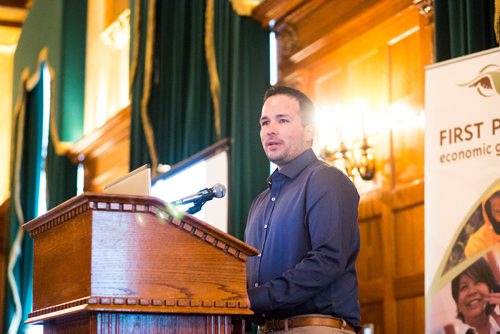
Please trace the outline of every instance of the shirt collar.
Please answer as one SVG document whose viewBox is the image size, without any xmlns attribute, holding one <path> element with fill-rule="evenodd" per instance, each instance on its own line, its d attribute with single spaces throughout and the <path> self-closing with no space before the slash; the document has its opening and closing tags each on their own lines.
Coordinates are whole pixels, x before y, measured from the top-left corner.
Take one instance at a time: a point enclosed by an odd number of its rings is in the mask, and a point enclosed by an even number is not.
<svg viewBox="0 0 500 334">
<path fill-rule="evenodd" d="M 469 325 L 462 322 L 460 322 L 457 327 L 457 332 L 460 333 L 466 333 L 469 329 L 473 330 L 473 333 L 476 333 L 476 331 L 474 327 L 472 327 Z M 489 322 L 491 326 L 491 328 L 490 332 L 493 333 L 498 333 L 496 332 L 500 331 L 500 326 L 497 324 L 495 319 L 490 315 L 488 318 L 489 318 Z"/>
<path fill-rule="evenodd" d="M 268 178 L 268 183 L 270 187 L 272 182 L 272 178 L 275 173 L 279 173 L 292 179 L 296 177 L 303 169 L 313 161 L 318 160 L 315 154 L 311 148 L 309 148 L 295 158 L 280 169 L 276 169 Z"/>
</svg>

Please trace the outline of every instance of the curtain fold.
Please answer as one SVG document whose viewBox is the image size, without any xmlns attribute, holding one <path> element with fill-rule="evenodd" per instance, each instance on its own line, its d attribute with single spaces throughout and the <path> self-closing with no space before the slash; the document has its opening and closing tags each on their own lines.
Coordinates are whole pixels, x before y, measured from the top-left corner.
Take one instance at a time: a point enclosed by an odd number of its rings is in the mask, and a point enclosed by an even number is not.
<svg viewBox="0 0 500 334">
<path fill-rule="evenodd" d="M 19 93 L 22 97 L 14 116 L 12 174 L 11 181 L 11 204 L 8 242 L 9 250 L 7 280 L 5 290 L 4 319 L 3 333 L 13 333 L 24 332 L 26 326 L 23 323 L 31 309 L 32 301 L 33 247 L 33 242 L 31 238 L 22 228 L 22 224 L 36 217 L 38 208 L 38 191 L 40 183 L 40 171 L 42 164 L 42 151 L 43 109 L 43 72 L 40 68 L 38 81 L 31 90 L 27 91 L 25 78 L 22 85 L 22 89 Z"/>
<path fill-rule="evenodd" d="M 60 129 L 55 107 L 55 77 L 53 69 L 46 63 L 50 77 L 50 106 L 49 135 L 47 149 L 47 153 L 45 169 L 46 177 L 46 199 L 47 211 L 55 207 L 70 198 L 76 195 L 77 189 L 77 166 L 70 161 L 66 154 L 73 143 L 63 142 L 59 138 Z"/>
<path fill-rule="evenodd" d="M 495 39 L 494 24 L 495 4 L 494 0 L 434 0 L 435 12 L 435 39 L 436 61 L 438 62 L 498 46 Z"/>
<path fill-rule="evenodd" d="M 230 212 L 230 218 L 228 232 L 238 238 L 243 239 L 247 215 L 253 198 L 267 187 L 267 177 L 269 173 L 269 163 L 262 149 L 259 133 L 260 129 L 259 122 L 264 92 L 268 86 L 270 69 L 269 32 L 265 30 L 255 21 L 250 18 L 237 15 L 233 10 L 229 1 L 217 0 L 215 12 L 215 28 L 218 70 L 221 83 L 221 126 L 223 137 L 231 137 L 229 194 Z"/>
<path fill-rule="evenodd" d="M 172 165 L 183 160 L 216 142 L 213 107 L 211 100 L 208 71 L 204 51 L 205 1 L 161 1 L 153 2 L 141 1 L 140 38 L 134 38 L 134 43 L 140 43 L 132 91 L 131 161 L 130 168 L 134 169 L 145 163 L 159 163 Z M 156 29 L 148 34 L 148 21 L 143 20 L 154 11 Z M 154 51 L 150 56 L 146 53 L 148 38 L 153 38 Z M 148 144 L 147 136 L 153 136 L 153 141 Z M 157 155 L 157 162 L 153 161 L 153 150 Z M 147 103 L 141 103 L 145 96 L 149 96 Z M 146 120 L 150 122 L 151 127 L 148 131 Z M 148 66 L 152 75 L 147 76 Z M 147 114 L 147 119 L 142 115 Z"/>
<path fill-rule="evenodd" d="M 83 135 L 84 103 L 85 65 L 87 18 L 87 0 L 67 1 L 62 2 L 63 13 L 61 34 L 62 52 L 60 70 L 56 75 L 50 64 L 46 63 L 50 72 L 50 87 L 51 91 L 50 112 L 50 128 L 46 170 L 47 180 L 47 209 L 50 209 L 75 196 L 77 191 L 77 166 L 66 155 L 71 145 Z"/>
<path fill-rule="evenodd" d="M 221 138 L 231 137 L 229 194 L 230 212 L 229 232 L 242 239 L 248 210 L 252 199 L 265 188 L 269 172 L 268 163 L 261 146 L 259 136 L 259 119 L 263 94 L 268 85 L 269 77 L 269 34 L 255 21 L 247 17 L 241 17 L 236 14 L 227 0 L 213 0 L 213 39 L 216 55 L 208 55 L 204 42 L 210 29 L 205 30 L 207 1 L 158 1 L 153 5 L 151 1 L 142 0 L 138 5 L 134 0 L 131 4 L 133 21 L 139 25 L 139 33 L 133 37 L 132 50 L 137 50 L 137 59 L 132 59 L 134 78 L 132 85 L 131 170 L 145 163 L 153 163 L 151 151 L 157 152 L 158 162 L 171 165 L 183 160 L 216 142 L 218 138 L 216 123 L 220 125 Z M 220 119 L 217 123 L 210 87 L 209 65 L 213 75 L 214 63 L 217 70 L 220 87 L 219 99 Z M 140 100 L 148 96 L 146 110 L 155 144 L 153 150 L 147 144 L 148 128 L 144 127 Z M 154 33 L 148 32 L 148 19 L 154 11 Z M 148 58 L 147 49 L 148 38 L 153 39 L 154 51 Z M 149 79 L 147 75 L 148 64 L 152 70 Z"/>
</svg>

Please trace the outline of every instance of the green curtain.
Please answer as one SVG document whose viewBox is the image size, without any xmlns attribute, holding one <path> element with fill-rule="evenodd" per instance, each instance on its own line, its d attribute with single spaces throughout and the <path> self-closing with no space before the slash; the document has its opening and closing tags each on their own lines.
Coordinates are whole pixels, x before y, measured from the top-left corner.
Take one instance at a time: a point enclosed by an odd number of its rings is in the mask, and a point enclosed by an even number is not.
<svg viewBox="0 0 500 334">
<path fill-rule="evenodd" d="M 51 106 L 51 112 L 55 113 L 53 117 L 57 131 L 57 138 L 63 142 L 73 142 L 79 139 L 83 134 L 84 102 L 85 66 L 87 10 L 87 0 L 71 1 L 63 2 L 62 43 L 61 71 L 55 73 L 56 78 L 50 83 L 61 87 L 52 87 L 53 94 L 58 90 L 60 94 L 54 94 L 53 102 L 61 107 Z M 61 145 L 53 140 L 54 134 L 50 132 L 46 167 L 47 179 L 47 208 L 50 209 L 75 196 L 77 191 L 77 165 L 73 164 L 67 156 L 55 153 L 55 145 Z"/>
<path fill-rule="evenodd" d="M 39 81 L 30 92 L 24 92 L 25 100 L 25 107 L 21 108 L 14 119 L 13 148 L 13 155 L 11 171 L 11 200 L 9 234 L 9 242 L 8 275 L 5 290 L 4 324 L 3 333 L 24 333 L 26 326 L 23 324 L 31 310 L 32 300 L 33 241 L 29 235 L 21 228 L 22 224 L 36 217 L 38 208 L 38 192 L 40 181 L 40 171 L 42 166 L 41 147 L 41 141 L 43 122 L 43 73 L 40 68 Z M 18 204 L 22 213 L 15 211 Z"/>
<path fill-rule="evenodd" d="M 159 163 L 173 165 L 215 143 L 214 116 L 209 87 L 208 71 L 204 55 L 204 29 L 205 1 L 157 1 L 155 8 L 148 8 L 146 1 L 141 1 L 141 28 L 139 62 L 133 85 L 132 100 L 131 149 L 130 169 L 134 169 L 147 162 L 154 162 L 148 149 L 147 136 L 153 136 L 155 149 Z M 146 31 L 146 18 L 150 10 L 154 10 L 156 27 L 154 31 L 154 50 L 152 64 L 148 64 L 145 56 L 147 35 Z M 141 109 L 144 87 L 145 70 L 146 66 L 151 66 L 150 91 L 147 112 L 152 132 L 148 135 Z"/>
<path fill-rule="evenodd" d="M 221 84 L 221 124 L 222 136 L 231 138 L 229 191 L 230 217 L 228 232 L 242 240 L 249 208 L 254 197 L 266 188 L 269 171 L 269 163 L 263 151 L 260 141 L 259 132 L 260 128 L 259 122 L 264 92 L 268 86 L 270 69 L 269 32 L 263 29 L 258 22 L 248 17 L 241 17 L 234 12 L 229 1 L 223 0 L 216 0 L 215 5 L 215 38 L 218 70 Z"/>
<path fill-rule="evenodd" d="M 494 0 L 434 0 L 435 12 L 435 40 L 436 60 L 437 62 L 488 49 L 497 46 L 494 31 Z"/>
<path fill-rule="evenodd" d="M 130 152 L 130 171 L 146 163 L 151 162 L 149 155 L 141 118 L 141 101 L 143 93 L 143 87 L 145 72 L 145 50 L 147 34 L 147 28 L 148 22 L 147 18 L 149 10 L 147 1 L 137 0 L 130 0 L 131 16 L 130 15 L 131 29 L 130 47 L 131 71 L 131 89 L 130 93 L 131 101 L 131 119 Z M 138 30 L 135 32 L 134 23 L 138 21 Z M 134 49 L 138 50 L 136 55 Z M 134 56 L 135 58 L 135 65 L 134 64 Z"/>
<path fill-rule="evenodd" d="M 148 1 L 140 1 L 140 15 L 133 11 L 132 19 L 139 18 L 139 36 L 132 39 L 138 49 L 137 67 L 132 85 L 131 170 L 152 161 L 147 142 L 148 131 L 141 113 L 141 101 L 147 93 L 146 84 L 151 87 L 147 111 L 150 121 L 158 162 L 172 165 L 204 149 L 217 141 L 213 103 L 210 94 L 210 83 L 205 55 L 205 0 L 191 1 L 157 1 L 155 8 L 148 8 Z M 214 0 L 214 33 L 217 70 L 220 82 L 221 138 L 231 137 L 229 194 L 230 212 L 229 232 L 242 239 L 249 207 L 253 198 L 265 188 L 269 165 L 261 146 L 259 136 L 259 119 L 263 94 L 268 85 L 269 77 L 269 33 L 251 18 L 237 16 L 228 0 Z M 154 50 L 150 80 L 144 80 L 147 76 L 147 26 L 152 23 L 148 17 L 154 9 Z"/>
</svg>

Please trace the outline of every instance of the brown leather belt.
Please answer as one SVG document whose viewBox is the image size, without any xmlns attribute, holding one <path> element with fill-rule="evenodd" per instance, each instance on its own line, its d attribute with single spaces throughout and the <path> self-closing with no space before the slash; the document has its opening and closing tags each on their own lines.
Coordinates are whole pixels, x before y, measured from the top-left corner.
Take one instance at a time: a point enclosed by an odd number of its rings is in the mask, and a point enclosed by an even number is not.
<svg viewBox="0 0 500 334">
<path fill-rule="evenodd" d="M 355 330 L 347 323 L 343 319 L 324 316 L 298 316 L 285 319 L 275 319 L 266 321 L 264 325 L 259 327 L 259 331 L 262 333 L 269 333 L 275 331 L 284 330 L 292 328 L 308 326 L 323 326 L 335 328 L 355 332 Z"/>
</svg>

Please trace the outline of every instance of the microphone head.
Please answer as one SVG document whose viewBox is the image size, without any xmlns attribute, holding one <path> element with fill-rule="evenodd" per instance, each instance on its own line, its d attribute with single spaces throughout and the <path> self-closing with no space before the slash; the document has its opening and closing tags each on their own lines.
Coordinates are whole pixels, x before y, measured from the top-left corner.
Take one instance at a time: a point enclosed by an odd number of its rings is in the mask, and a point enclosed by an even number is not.
<svg viewBox="0 0 500 334">
<path fill-rule="evenodd" d="M 218 183 L 214 185 L 212 189 L 213 191 L 214 197 L 219 198 L 220 198 L 224 197 L 226 193 L 226 189 L 225 186 L 219 183 Z"/>
</svg>

